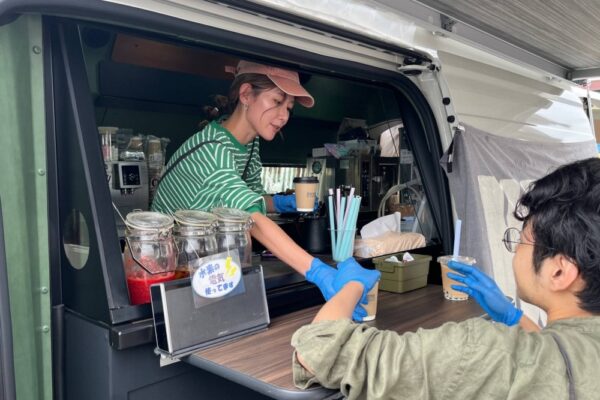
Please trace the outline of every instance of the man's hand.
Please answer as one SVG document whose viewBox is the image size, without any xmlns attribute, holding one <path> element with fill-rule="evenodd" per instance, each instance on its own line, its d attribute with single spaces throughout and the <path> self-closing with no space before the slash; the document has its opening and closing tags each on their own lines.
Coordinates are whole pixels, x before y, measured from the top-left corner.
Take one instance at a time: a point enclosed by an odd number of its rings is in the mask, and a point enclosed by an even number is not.
<svg viewBox="0 0 600 400">
<path fill-rule="evenodd" d="M 522 316 L 523 312 L 515 307 L 502 292 L 493 279 L 489 277 L 474 266 L 467 265 L 456 261 L 450 261 L 447 266 L 463 275 L 454 274 L 450 272 L 446 275 L 452 279 L 465 285 L 452 285 L 451 287 L 456 290 L 467 294 L 475 299 L 484 310 L 494 321 L 501 322 L 509 326 L 512 326 L 518 323 Z"/>
<path fill-rule="evenodd" d="M 320 290 L 325 300 L 329 301 L 342 287 L 341 285 L 337 290 L 335 290 L 333 284 L 335 277 L 338 272 L 336 269 L 322 262 L 321 260 L 314 258 L 311 264 L 311 268 L 306 272 L 306 280 L 316 285 Z M 353 313 L 353 319 L 361 322 L 363 317 L 368 316 L 366 311 L 362 306 L 357 305 Z"/>
<path fill-rule="evenodd" d="M 362 321 L 362 318 L 367 315 L 366 311 L 361 304 L 367 304 L 367 294 L 373 287 L 380 278 L 381 274 L 379 271 L 366 269 L 359 265 L 354 258 L 351 257 L 337 264 L 338 271 L 333 282 L 333 289 L 337 292 L 349 282 L 354 281 L 361 283 L 364 289 L 359 303 L 356 307 L 352 316 L 355 321 Z"/>
</svg>

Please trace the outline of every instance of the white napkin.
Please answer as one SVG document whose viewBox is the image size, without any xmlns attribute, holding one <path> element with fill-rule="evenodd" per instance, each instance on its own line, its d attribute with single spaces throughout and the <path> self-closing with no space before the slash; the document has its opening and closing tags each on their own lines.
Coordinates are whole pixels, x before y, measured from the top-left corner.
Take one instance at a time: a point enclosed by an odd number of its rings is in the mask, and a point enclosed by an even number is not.
<svg viewBox="0 0 600 400">
<path fill-rule="evenodd" d="M 401 216 L 400 212 L 396 212 L 393 214 L 387 215 L 376 219 L 363 226 L 363 227 L 360 231 L 361 237 L 364 239 L 368 239 L 379 236 L 387 232 L 400 232 L 401 222 Z"/>
<path fill-rule="evenodd" d="M 398 263 L 402 263 L 407 262 L 414 261 L 414 257 L 407 252 L 403 254 L 402 260 L 399 260 L 396 255 L 391 256 L 385 259 L 385 261 L 389 262 Z"/>
</svg>

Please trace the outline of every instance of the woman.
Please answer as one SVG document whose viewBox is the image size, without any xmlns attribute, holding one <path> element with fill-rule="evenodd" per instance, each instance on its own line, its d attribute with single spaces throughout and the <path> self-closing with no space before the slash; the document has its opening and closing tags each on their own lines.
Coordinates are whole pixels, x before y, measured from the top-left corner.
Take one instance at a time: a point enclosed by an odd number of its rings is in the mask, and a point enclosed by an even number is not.
<svg viewBox="0 0 600 400">
<path fill-rule="evenodd" d="M 307 108 L 314 106 L 314 99 L 300 84 L 298 72 L 245 61 L 240 61 L 236 69 L 227 69 L 236 76 L 230 88 L 229 101 L 232 112 L 228 118 L 220 123 L 212 122 L 185 142 L 175 153 L 168 164 L 153 201 L 152 210 L 171 213 L 179 209 L 194 209 L 209 210 L 218 205 L 245 210 L 250 213 L 254 223 L 250 234 L 282 261 L 289 265 L 319 287 L 326 300 L 335 294 L 332 283 L 336 270 L 309 254 L 296 244 L 281 228 L 264 214 L 268 212 L 296 211 L 295 196 L 266 196 L 259 176 L 262 168 L 259 154 L 259 137 L 270 142 L 288 121 L 292 108 L 296 102 Z M 367 314 L 362 307 L 357 307 L 355 315 L 357 319 Z M 345 262 L 356 262 L 352 259 Z"/>
</svg>

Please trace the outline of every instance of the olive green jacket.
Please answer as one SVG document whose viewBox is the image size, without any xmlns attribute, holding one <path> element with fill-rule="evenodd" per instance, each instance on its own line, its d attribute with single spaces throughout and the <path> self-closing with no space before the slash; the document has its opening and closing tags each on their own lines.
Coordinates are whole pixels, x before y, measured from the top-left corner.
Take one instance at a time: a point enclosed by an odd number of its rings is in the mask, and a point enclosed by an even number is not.
<svg viewBox="0 0 600 400">
<path fill-rule="evenodd" d="M 551 332 L 558 337 L 571 362 L 577 400 L 600 400 L 600 317 L 561 320 L 551 323 L 540 333 L 528 333 L 518 327 L 509 327 L 477 318 L 458 323 L 447 323 L 438 328 L 400 335 L 392 331 L 382 331 L 364 324 L 358 325 L 346 320 L 318 323 L 302 327 L 292 336 L 292 345 L 295 349 L 293 365 L 295 386 L 305 389 L 314 383 L 340 390 L 349 399 L 410 399 L 439 400 L 498 399 L 568 399 L 568 383 L 565 361 Z M 296 361 L 296 352 L 300 353 L 316 376 L 309 373 Z"/>
</svg>

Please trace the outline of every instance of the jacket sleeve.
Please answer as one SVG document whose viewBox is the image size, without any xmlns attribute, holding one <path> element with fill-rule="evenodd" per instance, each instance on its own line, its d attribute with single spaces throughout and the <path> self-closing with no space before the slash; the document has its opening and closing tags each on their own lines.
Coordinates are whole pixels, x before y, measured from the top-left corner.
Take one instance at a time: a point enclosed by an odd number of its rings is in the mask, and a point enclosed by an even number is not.
<svg viewBox="0 0 600 400">
<path fill-rule="evenodd" d="M 364 324 L 358 325 L 346 320 L 331 322 L 326 321 L 302 327 L 293 336 L 292 345 L 295 349 L 293 364 L 294 382 L 297 387 L 304 389 L 317 382 L 328 388 L 338 389 L 349 399 L 385 399 L 394 398 L 427 399 L 441 398 L 444 392 L 452 391 L 452 386 L 462 384 L 462 366 L 467 362 L 468 352 L 463 352 L 465 343 L 469 334 L 469 320 L 462 323 L 448 323 L 439 328 L 431 330 L 420 329 L 416 332 L 400 335 L 395 332 L 379 330 Z M 301 354 L 305 364 L 316 374 L 313 375 L 298 363 L 296 357 L 297 353 Z"/>
</svg>

